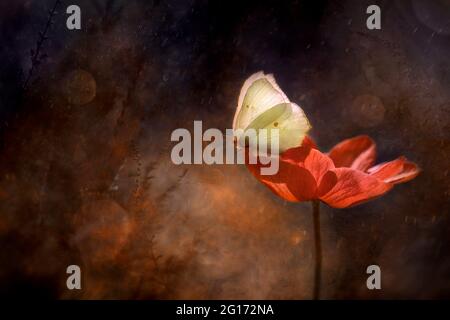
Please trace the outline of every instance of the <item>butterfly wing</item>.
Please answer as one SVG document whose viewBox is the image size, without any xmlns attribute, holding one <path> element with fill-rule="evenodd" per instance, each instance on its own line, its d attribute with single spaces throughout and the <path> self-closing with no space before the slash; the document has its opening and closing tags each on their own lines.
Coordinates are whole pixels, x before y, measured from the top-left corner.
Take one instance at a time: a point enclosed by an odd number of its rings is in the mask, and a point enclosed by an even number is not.
<svg viewBox="0 0 450 320">
<path fill-rule="evenodd" d="M 233 122 L 233 129 L 246 129 L 251 122 L 257 117 L 272 107 L 281 103 L 289 102 L 289 100 L 279 87 L 272 75 L 266 75 L 262 72 L 258 72 L 249 77 L 245 82 L 241 90 L 239 97 L 237 110 Z"/>
<path fill-rule="evenodd" d="M 311 127 L 311 126 L 302 109 L 294 103 L 283 103 L 275 106 L 266 111 L 251 122 L 247 128 L 247 129 L 252 128 L 258 130 L 263 129 L 267 129 L 267 143 L 269 148 L 271 144 L 271 137 L 278 137 L 279 143 L 279 152 L 282 152 L 290 148 L 297 147 L 304 138 Z"/>
<path fill-rule="evenodd" d="M 278 134 L 279 140 L 279 150 L 280 152 L 299 145 L 311 127 L 307 118 L 302 109 L 294 103 L 291 103 L 287 97 L 279 87 L 272 75 L 266 75 L 262 72 L 257 72 L 247 79 L 243 86 L 239 97 L 238 106 L 233 123 L 233 130 L 241 129 L 246 130 L 251 128 L 256 130 L 263 129 L 269 129 L 267 143 L 270 145 L 270 140 L 271 134 Z M 245 146 L 245 142 L 241 141 L 240 144 Z M 270 129 L 279 129 L 272 132 L 271 133 Z"/>
</svg>

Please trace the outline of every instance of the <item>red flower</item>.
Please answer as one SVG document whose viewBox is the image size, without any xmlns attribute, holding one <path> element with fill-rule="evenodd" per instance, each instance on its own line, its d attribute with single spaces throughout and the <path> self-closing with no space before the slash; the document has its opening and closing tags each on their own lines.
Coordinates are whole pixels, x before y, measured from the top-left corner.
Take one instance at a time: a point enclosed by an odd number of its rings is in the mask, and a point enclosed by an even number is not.
<svg viewBox="0 0 450 320">
<path fill-rule="evenodd" d="M 374 166 L 376 151 L 375 143 L 367 136 L 359 136 L 343 141 L 332 148 L 328 154 L 321 153 L 311 139 L 307 137 L 299 147 L 288 149 L 280 155 L 279 170 L 276 175 L 260 175 L 261 164 L 247 164 L 248 169 L 252 172 L 255 177 L 272 190 L 276 194 L 286 200 L 296 202 L 312 200 L 320 200 L 335 208 L 344 208 L 365 202 L 382 195 L 390 190 L 394 184 L 402 183 L 410 180 L 417 176 L 420 170 L 416 164 L 408 161 L 403 157 Z"/>
</svg>

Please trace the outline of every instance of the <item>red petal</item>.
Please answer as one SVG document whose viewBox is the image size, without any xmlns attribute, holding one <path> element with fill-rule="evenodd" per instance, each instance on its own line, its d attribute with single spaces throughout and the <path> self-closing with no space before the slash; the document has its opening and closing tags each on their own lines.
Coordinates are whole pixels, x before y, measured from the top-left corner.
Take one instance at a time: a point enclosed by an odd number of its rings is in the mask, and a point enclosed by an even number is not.
<svg viewBox="0 0 450 320">
<path fill-rule="evenodd" d="M 331 159 L 317 150 L 309 147 L 298 147 L 289 149 L 280 155 L 279 170 L 277 174 L 273 175 L 260 175 L 261 164 L 252 165 L 247 163 L 247 166 L 254 176 L 278 195 L 288 201 L 303 201 L 317 198 L 317 187 L 320 183 L 323 175 L 329 170 L 335 168 Z"/>
<path fill-rule="evenodd" d="M 324 177 L 321 186 L 326 185 L 331 185 L 328 181 L 337 179 L 337 183 L 324 195 L 319 198 L 329 205 L 336 208 L 344 208 L 361 203 L 382 195 L 391 189 L 393 186 L 363 172 L 347 168 L 337 168 L 328 172 Z"/>
<path fill-rule="evenodd" d="M 379 164 L 367 170 L 367 173 L 381 180 L 384 180 L 398 174 L 403 171 L 403 166 L 405 162 L 405 158 L 404 157 L 400 157 L 396 159 L 395 160 Z"/>
<path fill-rule="evenodd" d="M 414 163 L 412 162 L 406 161 L 403 166 L 403 168 L 402 172 L 394 176 L 392 176 L 384 180 L 385 182 L 395 184 L 403 183 L 411 180 L 417 176 L 420 172 L 420 168 Z"/>
<path fill-rule="evenodd" d="M 317 185 L 319 185 L 324 174 L 328 171 L 334 168 L 333 161 L 326 155 L 322 153 L 318 150 L 307 147 L 296 147 L 298 148 L 293 148 L 286 151 L 280 156 L 281 162 L 285 162 L 290 163 L 297 166 L 303 167 L 309 171 L 312 175 L 316 181 Z"/>
<path fill-rule="evenodd" d="M 333 171 L 328 171 L 322 178 L 321 182 L 318 188 L 317 194 L 319 198 L 328 193 L 336 184 L 338 180 L 337 176 L 336 175 Z"/>
<path fill-rule="evenodd" d="M 299 201 L 292 193 L 285 184 L 281 183 L 275 183 L 268 181 L 260 180 L 263 184 L 267 186 L 272 192 L 286 201 L 295 202 Z"/>
<path fill-rule="evenodd" d="M 365 171 L 374 164 L 376 153 L 376 148 L 375 144 L 371 138 L 367 136 L 362 135 L 345 140 L 333 147 L 329 153 L 329 157 L 333 160 L 336 167 L 348 167 L 357 170 Z"/>
<path fill-rule="evenodd" d="M 271 176 L 262 176 L 261 181 L 269 187 L 273 191 L 284 199 L 290 201 L 305 201 L 314 199 L 316 195 L 316 183 L 314 178 L 309 171 L 304 168 L 287 163 L 280 162 L 280 170 L 277 174 L 268 179 L 266 178 Z M 287 188 L 289 192 L 285 192 Z M 294 198 L 292 200 L 291 194 Z"/>
<path fill-rule="evenodd" d="M 247 167 L 256 178 L 272 190 L 275 194 L 288 201 L 304 201 L 313 199 L 316 194 L 316 183 L 314 178 L 308 170 L 300 166 L 296 165 L 280 160 L 278 173 L 274 175 L 261 175 L 260 169 L 262 165 L 247 164 Z"/>
<path fill-rule="evenodd" d="M 369 169 L 368 173 L 373 176 L 384 181 L 384 182 L 396 184 L 408 181 L 414 178 L 419 174 L 420 170 L 417 165 L 411 162 L 407 161 L 405 157 L 399 157 L 398 159 L 380 164 Z"/>
<path fill-rule="evenodd" d="M 308 147 L 316 149 L 318 149 L 318 148 L 315 142 L 311 137 L 307 136 L 306 135 L 302 142 L 301 146 Z"/>
</svg>

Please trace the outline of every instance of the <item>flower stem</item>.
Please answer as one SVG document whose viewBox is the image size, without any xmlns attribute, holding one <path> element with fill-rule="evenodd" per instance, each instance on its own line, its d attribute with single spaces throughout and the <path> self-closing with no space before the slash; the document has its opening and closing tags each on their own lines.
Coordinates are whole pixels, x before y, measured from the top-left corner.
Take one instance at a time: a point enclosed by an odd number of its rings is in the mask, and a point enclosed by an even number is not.
<svg viewBox="0 0 450 320">
<path fill-rule="evenodd" d="M 320 300 L 321 275 L 322 255 L 321 238 L 320 231 L 320 202 L 317 200 L 313 201 L 312 200 L 313 218 L 314 229 L 315 251 L 315 264 L 314 279 L 314 283 L 313 300 Z"/>
</svg>

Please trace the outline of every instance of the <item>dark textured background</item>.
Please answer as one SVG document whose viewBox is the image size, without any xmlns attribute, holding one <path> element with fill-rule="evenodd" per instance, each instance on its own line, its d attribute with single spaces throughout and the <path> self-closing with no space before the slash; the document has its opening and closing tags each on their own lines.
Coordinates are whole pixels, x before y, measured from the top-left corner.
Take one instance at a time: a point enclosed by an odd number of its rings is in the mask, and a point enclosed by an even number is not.
<svg viewBox="0 0 450 320">
<path fill-rule="evenodd" d="M 32 67 L 30 57 L 55 1 L 0 1 L 0 295 L 40 298 L 311 298 L 313 269 L 310 205 L 285 203 L 260 184 L 241 166 L 174 166 L 170 160 L 170 132 L 177 127 L 192 128 L 193 120 L 202 120 L 204 127 L 230 128 L 241 84 L 251 73 L 261 70 L 272 73 L 290 98 L 302 106 L 313 125 L 312 135 L 324 152 L 344 138 L 367 133 L 377 142 L 379 162 L 403 155 L 418 163 L 424 171 L 414 181 L 398 186 L 382 198 L 350 209 L 340 210 L 322 207 L 324 250 L 323 298 L 450 298 L 449 212 L 450 36 L 450 1 L 295 1 L 286 5 L 278 1 L 74 1 L 60 4 L 38 57 L 45 53 Z M 82 31 L 70 31 L 65 28 L 65 7 L 76 2 L 82 9 Z M 70 264 L 81 265 L 83 291 L 67 291 L 65 268 Z M 368 31 L 365 26 L 367 5 L 375 3 L 382 7 L 382 30 Z M 382 268 L 382 291 L 367 291 L 365 268 L 372 263 Z M 372 102 L 372 110 L 361 109 L 363 102 Z"/>
</svg>

